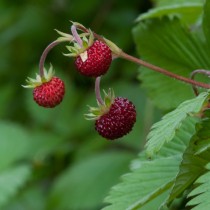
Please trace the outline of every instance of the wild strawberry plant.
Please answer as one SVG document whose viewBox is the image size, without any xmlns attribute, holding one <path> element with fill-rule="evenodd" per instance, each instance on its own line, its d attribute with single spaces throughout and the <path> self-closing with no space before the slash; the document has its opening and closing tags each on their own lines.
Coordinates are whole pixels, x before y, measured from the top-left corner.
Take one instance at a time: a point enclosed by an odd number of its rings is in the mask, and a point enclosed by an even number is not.
<svg viewBox="0 0 210 210">
<path fill-rule="evenodd" d="M 46 47 L 40 59 L 40 70 L 35 79 L 29 78 L 26 87 L 33 87 L 30 104 L 32 122 L 28 134 L 22 127 L 11 124 L 1 123 L 0 128 L 2 137 L 0 151 L 0 187 L 1 191 L 0 202 L 1 206 L 25 186 L 20 197 L 16 198 L 18 205 L 29 202 L 29 197 L 33 197 L 32 208 L 43 209 L 103 209 L 109 210 L 140 209 L 152 210 L 161 209 L 209 209 L 209 181 L 210 135 L 209 130 L 210 124 L 209 101 L 209 71 L 210 37 L 209 25 L 210 21 L 210 5 L 208 1 L 197 0 L 185 1 L 181 0 L 171 1 L 156 0 L 157 4 L 155 8 L 139 16 L 133 30 L 133 35 L 137 50 L 141 59 L 129 55 L 111 41 L 78 23 L 72 23 L 70 32 L 65 33 L 58 31 L 60 37 Z M 140 132 L 141 127 L 133 125 L 146 117 L 143 109 L 139 109 L 142 105 L 143 98 L 142 91 L 137 90 L 140 99 L 134 103 L 127 97 L 133 93 L 133 89 L 129 92 L 127 86 L 118 96 L 118 90 L 113 94 L 112 83 L 109 90 L 104 92 L 104 97 L 101 96 L 100 80 L 105 79 L 110 71 L 114 71 L 113 65 L 116 58 L 120 62 L 125 59 L 127 63 L 133 62 L 139 65 L 139 79 L 150 100 L 165 113 L 161 120 L 152 126 L 146 138 L 145 149 L 135 158 L 127 151 L 132 150 L 128 143 L 135 131 L 135 139 L 142 142 L 143 136 Z M 99 136 L 84 143 L 84 138 L 78 143 L 74 130 L 77 123 L 78 133 L 86 135 L 88 129 L 81 122 L 81 116 L 86 107 L 80 111 L 78 104 L 86 100 L 86 96 L 78 97 L 78 90 L 72 91 L 74 87 L 69 85 L 67 78 L 60 73 L 58 68 L 45 69 L 45 60 L 48 54 L 54 47 L 63 42 L 67 43 L 67 59 L 75 59 L 75 70 L 84 76 L 84 80 L 91 78 L 91 82 L 95 81 L 95 94 L 91 91 L 91 96 L 96 98 L 98 107 L 89 107 L 89 113 L 84 116 L 88 119 L 93 119 L 95 123 L 88 122 L 99 134 L 108 139 L 119 139 L 115 141 L 98 141 Z M 125 168 L 131 159 L 130 172 L 123 176 L 121 182 L 113 187 L 107 197 L 107 192 L 110 186 L 116 183 L 120 174 L 125 173 Z M 55 161 L 44 159 L 45 155 L 54 153 Z M 73 164 L 65 168 L 66 159 Z M 108 34 L 107 38 L 112 39 L 112 33 Z M 91 148 L 98 153 L 92 155 Z M 84 104 L 94 105 L 87 100 Z M 104 152 L 104 144 L 109 151 Z M 136 116 L 139 110 L 141 118 Z M 100 204 L 105 196 L 105 203 Z M 36 103 L 32 104 L 32 96 Z M 92 156 L 84 156 L 89 152 Z M 54 65 L 57 60 L 51 60 Z M 146 108 L 151 110 L 147 103 Z M 67 156 L 71 152 L 71 158 Z M 12 203 L 7 209 L 11 209 Z M 53 168 L 57 174 L 52 172 Z M 77 109 L 73 109 L 73 104 Z M 34 200 L 38 201 L 35 205 Z M 46 190 L 48 194 L 46 199 Z"/>
<path fill-rule="evenodd" d="M 209 12 L 210 4 L 207 0 L 204 5 L 199 1 L 187 4 L 180 2 L 178 8 L 173 2 L 160 6 L 139 17 L 138 22 L 133 31 L 134 37 L 139 53 L 143 56 L 143 60 L 134 57 L 126 53 L 111 41 L 97 34 L 79 23 L 72 23 L 70 34 L 57 31 L 61 36 L 46 48 L 40 60 L 40 73 L 37 77 L 40 81 L 29 79 L 29 86 L 35 87 L 34 92 L 34 100 L 40 105 L 46 107 L 53 107 L 62 101 L 64 92 L 55 88 L 61 89 L 59 85 L 51 86 L 54 76 L 47 80 L 43 70 L 46 56 L 52 48 L 62 42 L 70 42 L 67 48 L 70 52 L 66 56 L 75 57 L 75 67 L 82 75 L 95 78 L 95 92 L 98 108 L 90 107 L 90 113 L 86 115 L 87 118 L 95 120 L 95 128 L 101 136 L 110 140 L 118 139 L 131 131 L 136 120 L 136 112 L 135 107 L 127 98 L 115 97 L 110 89 L 103 100 L 100 94 L 100 82 L 101 76 L 106 74 L 111 64 L 112 59 L 121 58 L 141 65 L 140 72 L 140 80 L 155 104 L 168 112 L 161 120 L 153 125 L 147 139 L 145 150 L 141 152 L 139 157 L 131 164 L 131 172 L 123 177 L 122 182 L 115 186 L 105 200 L 108 204 L 104 209 L 108 210 L 141 209 L 164 209 L 185 208 L 200 210 L 210 208 L 210 204 L 208 200 L 210 187 L 209 183 L 210 173 L 210 149 L 209 115 L 210 85 L 206 83 L 195 80 L 196 74 L 210 75 L 208 70 L 210 63 L 208 57 L 210 50 L 210 34 L 209 27 L 210 17 Z M 193 11 L 191 20 L 185 15 L 189 11 Z M 78 33 L 78 29 L 83 33 Z"/>
<path fill-rule="evenodd" d="M 209 167 L 210 156 L 209 143 L 209 139 L 210 135 L 209 130 L 209 93 L 208 89 L 204 90 L 194 88 L 195 95 L 199 94 L 196 98 L 192 96 L 192 91 L 184 84 L 150 71 L 147 68 L 141 67 L 139 77 L 152 100 L 157 105 L 168 112 L 162 119 L 153 125 L 150 132 L 147 137 L 147 141 L 145 149 L 131 165 L 131 172 L 122 177 L 122 182 L 112 188 L 105 200 L 109 205 L 103 209 L 109 210 L 113 209 L 189 209 L 202 210 L 210 208 L 209 197 L 209 191 L 210 187 L 209 180 L 210 176 Z M 210 63 L 209 59 L 210 47 L 209 43 L 210 37 L 209 25 L 210 15 L 209 17 L 210 2 L 194 1 L 191 2 L 177 1 L 179 4 L 169 2 L 154 9 L 143 15 L 138 18 L 138 22 L 133 31 L 134 37 L 140 54 L 146 60 L 154 64 L 169 69 L 171 72 L 188 77 L 191 73 L 191 78 L 200 73 L 209 76 L 209 72 L 203 69 L 209 69 Z M 190 19 L 185 13 L 191 11 Z M 173 109 L 170 113 L 167 111 Z"/>
</svg>

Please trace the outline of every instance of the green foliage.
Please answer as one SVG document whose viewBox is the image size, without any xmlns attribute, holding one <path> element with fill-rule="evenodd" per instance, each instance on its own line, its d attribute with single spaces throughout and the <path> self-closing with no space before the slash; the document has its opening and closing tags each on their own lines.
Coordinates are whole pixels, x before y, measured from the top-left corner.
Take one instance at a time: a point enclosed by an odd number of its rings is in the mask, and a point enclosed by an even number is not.
<svg viewBox="0 0 210 210">
<path fill-rule="evenodd" d="M 154 0 L 156 7 L 168 6 L 172 6 L 173 8 L 173 5 L 185 5 L 186 3 L 188 4 L 190 4 L 201 3 L 199 4 L 203 3 L 203 0 L 191 0 L 187 2 L 184 0 L 170 0 L 172 1 L 164 0 Z"/>
<path fill-rule="evenodd" d="M 12 167 L 0 172 L 0 206 L 4 205 L 8 200 L 18 192 L 19 188 L 21 188 L 29 178 L 30 176 L 31 169 L 30 166 L 26 165 L 17 165 L 19 166 Z"/>
<path fill-rule="evenodd" d="M 29 141 L 28 143 L 29 137 L 29 133 L 23 128 L 15 124 L 14 124 L 7 122 L 0 122 L 0 131 L 1 135 L 0 148 L 0 170 L 2 170 L 17 161 L 19 161 L 25 157 L 27 155 L 29 146 Z"/>
<path fill-rule="evenodd" d="M 195 22 L 201 14 L 202 12 L 202 8 L 203 6 L 202 1 L 198 0 L 186 2 L 187 1 L 180 1 L 174 0 L 176 1 L 158 1 L 159 5 L 159 6 L 150 10 L 146 13 L 140 15 L 137 19 L 137 21 L 141 21 L 146 19 L 153 18 L 161 17 L 165 15 L 166 15 L 172 18 L 174 16 L 176 16 L 181 17 L 181 21 L 186 22 L 184 23 L 189 23 L 191 24 Z"/>
<path fill-rule="evenodd" d="M 206 168 L 208 171 L 198 178 L 195 182 L 196 185 L 198 185 L 194 190 L 190 192 L 188 196 L 193 198 L 186 204 L 190 206 L 196 206 L 191 209 L 195 210 L 199 210 L 206 209 L 210 208 L 209 195 L 210 197 L 210 186 L 209 179 L 210 181 L 209 163 L 208 165 L 207 163 Z"/>
<path fill-rule="evenodd" d="M 49 203 L 48 209 L 58 209 L 62 210 L 67 209 L 94 209 L 101 204 L 103 199 L 108 192 L 110 186 L 114 184 L 118 179 L 119 175 L 126 171 L 125 167 L 130 161 L 133 157 L 131 154 L 122 152 L 108 152 L 110 153 L 97 154 L 87 159 L 80 161 L 70 168 L 69 168 L 56 180 L 51 193 Z M 98 184 L 101 188 L 96 188 Z"/>
<path fill-rule="evenodd" d="M 114 187 L 109 197 L 107 197 L 105 201 L 114 204 L 104 208 L 104 210 L 125 209 L 138 209 L 145 205 L 148 202 L 159 196 L 164 192 L 168 190 L 172 185 L 174 177 L 178 168 L 176 167 L 178 166 L 177 161 L 179 162 L 179 158 L 173 156 L 168 158 L 160 158 L 156 160 L 152 161 L 141 161 L 140 167 L 134 170 L 133 173 L 124 176 L 123 179 L 124 182 Z M 159 200 L 160 204 L 156 203 L 155 207 L 161 204 L 162 200 Z M 160 168 L 162 169 L 162 173 L 159 173 Z"/>
<path fill-rule="evenodd" d="M 160 66 L 180 75 L 188 77 L 191 72 L 196 69 L 207 69 L 210 64 L 208 57 L 210 51 L 204 44 L 202 36 L 198 36 L 194 31 L 190 31 L 186 25 L 182 25 L 180 19 L 170 19 L 166 17 L 161 19 L 152 19 L 145 22 L 141 22 L 135 27 L 133 31 L 139 54 L 146 60 L 156 65 Z M 143 86 L 148 92 L 154 103 L 162 109 L 168 110 L 174 108 L 183 101 L 193 97 L 189 86 L 183 85 L 171 78 L 168 78 L 160 74 L 147 69 L 141 66 L 139 79 L 142 80 Z"/>
<path fill-rule="evenodd" d="M 208 1 L 205 2 L 204 11 L 202 25 L 204 34 L 206 39 L 206 41 L 210 47 L 210 45 L 210 22 L 209 23 L 210 19 L 210 13 L 209 15 L 210 7 L 210 2 Z"/>
<path fill-rule="evenodd" d="M 54 28 L 69 34 L 69 19 L 79 22 L 111 40 L 129 54 L 135 54 L 135 45 L 138 53 L 144 60 L 187 78 L 194 69 L 210 69 L 210 2 L 201 0 L 150 0 L 116 1 L 112 0 L 106 1 L 88 0 L 56 1 L 11 1 L 1 0 L 0 5 L 0 78 L 0 134 L 0 209 L 5 210 L 99 210 L 123 210 L 127 209 L 156 210 L 188 209 L 199 210 L 210 209 L 209 199 L 210 183 L 210 125 L 209 92 L 199 88 L 200 95 L 195 97 L 190 86 L 141 66 L 138 73 L 136 64 L 120 59 L 113 60 L 109 73 L 103 77 L 102 89 L 113 88 L 116 95 L 126 97 L 136 105 L 137 113 L 137 121 L 131 133 L 118 141 L 108 141 L 98 136 L 94 129 L 94 122 L 84 121 L 84 115 L 88 110 L 87 105 L 96 106 L 93 80 L 82 77 L 74 69 L 73 61 L 61 55 L 66 52 L 62 45 L 55 48 L 47 57 L 46 66 L 52 63 L 58 76 L 65 80 L 66 94 L 62 103 L 54 109 L 43 109 L 33 102 L 32 91 L 23 89 L 27 75 L 33 77 L 38 71 L 39 58 L 46 45 L 58 38 Z M 195 79 L 208 83 L 209 78 L 198 75 Z"/>
<path fill-rule="evenodd" d="M 191 209 L 202 210 L 210 208 L 209 195 L 209 191 L 210 187 L 209 183 L 210 141 L 210 134 L 209 130 L 210 122 L 209 99 L 209 92 L 203 92 L 196 98 L 185 100 L 192 97 L 188 87 L 182 85 L 178 82 L 142 67 L 140 67 L 140 78 L 144 87 L 148 92 L 152 100 L 155 104 L 163 109 L 168 110 L 174 108 L 174 110 L 168 113 L 158 122 L 153 125 L 150 132 L 147 137 L 147 141 L 145 151 L 140 153 L 138 159 L 134 161 L 130 168 L 131 172 L 123 176 L 121 182 L 113 187 L 104 201 L 109 205 L 103 209 L 109 210 L 133 209 L 187 209 L 189 205 Z M 138 23 L 133 32 L 139 53 L 146 60 L 171 71 L 186 77 L 195 69 L 208 69 L 210 65 L 208 58 L 210 48 L 208 47 L 209 38 L 208 34 L 209 16 L 209 1 L 204 4 L 204 13 L 202 19 L 202 23 L 197 22 L 200 18 L 201 10 L 197 13 L 192 13 L 191 17 L 186 18 L 184 13 L 187 4 L 189 10 L 198 2 L 200 10 L 202 1 L 190 1 L 186 2 L 178 1 L 157 1 L 158 7 L 145 14 L 139 16 Z M 196 22 L 197 25 L 192 26 L 188 25 Z M 205 77 L 200 77 L 201 81 L 205 81 Z M 183 102 L 178 106 L 179 102 Z"/>
<path fill-rule="evenodd" d="M 204 173 L 206 172 L 206 166 L 210 160 L 208 148 L 207 146 L 203 151 L 198 154 L 198 152 L 199 146 L 197 145 L 197 141 L 198 143 L 204 139 L 203 133 L 205 132 L 205 139 L 210 136 L 210 134 L 209 129 L 207 132 L 207 130 L 209 126 L 210 120 L 205 119 L 201 122 L 196 125 L 197 131 L 196 133 L 191 140 L 189 146 L 188 146 L 183 154 L 182 161 L 180 165 L 180 169 L 175 182 L 172 190 L 169 197 L 166 202 L 166 203 L 170 203 L 172 201 L 181 194 L 185 190 L 193 184 L 196 179 Z M 198 204 L 200 202 L 196 203 L 194 201 L 194 205 Z M 208 117 L 209 115 L 209 110 L 208 112 Z"/>
<path fill-rule="evenodd" d="M 71 175 L 75 170 L 84 175 L 89 165 L 94 171 L 88 170 L 89 179 L 80 179 L 81 183 L 77 183 L 77 192 L 74 196 L 73 180 L 64 189 L 73 194 L 72 199 L 85 193 L 92 175 L 92 182 L 94 186 L 92 195 L 90 187 L 90 200 L 86 198 L 84 205 L 91 204 L 91 210 L 99 208 L 103 205 L 102 201 L 111 186 L 117 182 L 120 175 L 127 171 L 130 159 L 136 155 L 139 148 L 143 147 L 145 137 L 151 124 L 159 119 L 161 114 L 151 103 L 144 92 L 140 88 L 135 76 L 136 65 L 122 60 L 113 62 L 109 74 L 103 77 L 102 89 L 114 88 L 116 95 L 126 97 L 137 105 L 138 120 L 132 134 L 116 142 L 109 142 L 99 137 L 94 128 L 94 122 L 85 121 L 84 115 L 88 110 L 87 105 L 96 105 L 93 86 L 95 81 L 83 77 L 76 72 L 73 64 L 73 60 L 62 56 L 66 49 L 61 45 L 52 50 L 46 60 L 46 68 L 52 63 L 58 76 L 65 80 L 66 94 L 60 106 L 54 109 L 43 109 L 33 102 L 32 90 L 26 90 L 20 86 L 25 84 L 25 80 L 28 76 L 33 77 L 38 71 L 39 59 L 43 50 L 49 43 L 57 38 L 57 34 L 53 28 L 69 33 L 69 19 L 80 22 L 98 33 L 110 38 L 126 51 L 134 52 L 132 34 L 127 32 L 131 31 L 133 22 L 143 4 L 136 0 L 130 5 L 121 1 L 102 1 L 91 0 L 53 1 L 49 0 L 43 1 L 11 1 L 1 0 L 0 5 L 0 49 L 0 93 L 0 115 L 1 119 L 0 126 L 0 176 L 8 171 L 11 176 L 4 180 L 4 191 L 2 187 L 0 198 L 4 196 L 4 201 L 0 202 L 0 210 L 44 210 L 54 202 L 62 206 L 62 198 L 56 191 L 59 180 L 69 171 L 69 176 L 77 179 L 76 175 Z M 96 186 L 93 174 L 99 169 L 103 171 L 104 185 L 99 182 Z M 26 174 L 14 171 L 26 161 L 31 173 Z M 77 205 L 82 204 L 81 199 L 69 200 L 67 196 L 69 210 Z M 15 186 L 10 178 L 19 181 Z M 49 195 L 53 195 L 53 199 L 48 199 Z M 106 154 L 103 159 L 101 154 Z M 104 164 L 99 164 L 100 159 Z M 8 187 L 8 194 L 5 188 Z M 84 167 L 80 167 L 84 162 Z"/>
<path fill-rule="evenodd" d="M 198 97 L 184 102 L 173 111 L 165 115 L 162 120 L 153 125 L 150 132 L 147 137 L 148 141 L 146 145 L 146 151 L 148 156 L 151 157 L 155 154 L 154 153 L 158 152 L 164 144 L 170 142 L 176 134 L 184 120 L 191 115 L 192 116 L 200 111 L 203 105 L 207 99 L 209 95 L 209 94 L 205 92 L 201 94 Z"/>
<path fill-rule="evenodd" d="M 191 138 L 195 132 L 195 125 L 197 120 L 190 118 L 186 118 L 183 122 L 175 132 L 171 141 L 164 145 L 155 159 L 151 160 L 145 160 L 145 157 L 140 156 L 132 168 L 132 173 L 128 174 L 129 175 L 123 177 L 123 182 L 120 184 L 115 186 L 110 193 L 110 196 L 106 197 L 106 202 L 113 204 L 105 208 L 106 210 L 117 209 L 139 209 L 149 202 L 156 198 L 160 196 L 167 191 L 167 192 L 157 204 L 156 202 L 155 209 L 162 204 L 166 198 L 168 193 L 172 190 L 182 159 L 182 154 L 186 149 L 188 145 Z M 162 132 L 163 136 L 167 136 L 168 129 L 166 127 Z M 165 123 L 168 124 L 172 118 L 165 118 Z M 194 104 L 194 100 L 192 100 L 190 105 L 189 101 L 189 106 Z M 178 124 L 175 120 L 173 124 Z M 151 135 L 153 131 L 151 131 L 149 135 Z M 183 111 L 182 114 L 183 116 L 185 111 Z M 126 196 L 128 192 L 129 196 Z M 176 120 L 179 122 L 179 119 Z M 177 109 L 179 110 L 179 106 Z"/>
</svg>

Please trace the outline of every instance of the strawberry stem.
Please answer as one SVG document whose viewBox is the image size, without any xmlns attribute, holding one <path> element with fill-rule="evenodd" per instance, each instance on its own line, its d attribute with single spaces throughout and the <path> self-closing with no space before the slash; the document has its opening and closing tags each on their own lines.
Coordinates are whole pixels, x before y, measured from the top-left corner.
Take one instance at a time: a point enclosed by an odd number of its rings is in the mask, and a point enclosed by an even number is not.
<svg viewBox="0 0 210 210">
<path fill-rule="evenodd" d="M 44 64 L 47 56 L 50 50 L 56 46 L 60 43 L 60 41 L 56 41 L 58 40 L 54 41 L 47 46 L 43 52 L 40 58 L 39 65 L 39 70 L 41 78 L 45 77 L 44 76 Z"/>
<path fill-rule="evenodd" d="M 79 35 L 77 31 L 77 29 L 75 25 L 72 25 L 71 27 L 71 31 L 73 36 L 75 40 L 82 49 L 83 46 L 83 42 Z"/>
<path fill-rule="evenodd" d="M 194 80 L 178 75 L 160 67 L 154 65 L 142 60 L 127 54 L 125 52 L 121 51 L 117 56 L 130 61 L 136 63 L 140 65 L 142 65 L 152 70 L 160 73 L 165 75 L 166 76 L 173 78 L 177 80 L 179 80 L 189 84 L 193 85 L 193 87 L 198 86 L 196 87 L 201 87 L 206 89 L 210 89 L 210 85 L 200 82 L 198 82 Z M 105 43 L 106 43 L 106 40 L 101 36 L 94 32 L 93 31 L 94 36 L 99 40 Z M 88 29 L 82 26 L 77 26 L 77 28 L 85 32 L 88 32 Z"/>
<path fill-rule="evenodd" d="M 121 52 L 120 57 L 130 61 L 144 66 L 150 69 L 165 75 L 172 78 L 179 80 L 192 85 L 195 86 L 201 87 L 206 89 L 210 89 L 210 85 L 204 83 L 198 82 L 194 80 L 178 75 L 162 68 L 146 62 L 142 60 L 129 55 L 124 52 Z"/>
<path fill-rule="evenodd" d="M 193 81 L 195 76 L 197 74 L 203 74 L 209 76 L 210 76 L 210 71 L 208 70 L 200 69 L 196 69 L 198 70 L 194 70 L 191 74 L 190 77 Z M 192 87 L 195 95 L 197 96 L 199 93 L 197 87 L 193 85 Z"/>
<path fill-rule="evenodd" d="M 97 77 L 95 81 L 95 90 L 96 98 L 99 104 L 102 105 L 104 104 L 104 102 L 101 96 L 100 91 L 100 83 L 101 77 Z"/>
</svg>

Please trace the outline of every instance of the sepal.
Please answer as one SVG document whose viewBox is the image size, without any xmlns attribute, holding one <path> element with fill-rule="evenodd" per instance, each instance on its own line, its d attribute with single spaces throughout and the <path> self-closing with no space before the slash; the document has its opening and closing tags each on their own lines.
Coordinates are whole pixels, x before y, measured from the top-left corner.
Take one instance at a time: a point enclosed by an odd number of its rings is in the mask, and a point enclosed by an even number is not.
<svg viewBox="0 0 210 210">
<path fill-rule="evenodd" d="M 75 22 L 73 22 L 71 21 L 74 26 L 78 29 L 79 29 L 83 31 L 85 30 L 85 32 L 80 34 L 78 34 L 82 41 L 82 47 L 77 43 L 75 39 L 72 35 L 66 34 L 57 30 L 56 31 L 62 36 L 58 39 L 61 41 L 64 41 L 71 40 L 70 43 L 71 44 L 65 47 L 68 49 L 69 53 L 63 53 L 64 56 L 72 57 L 76 57 L 84 53 L 85 54 L 81 56 L 81 58 L 83 61 L 84 62 L 87 58 L 86 51 L 94 42 L 94 36 L 93 32 L 89 29 L 86 29 L 82 24 Z"/>
<path fill-rule="evenodd" d="M 104 95 L 104 103 L 102 104 L 98 102 L 100 101 L 97 101 L 98 107 L 94 107 L 88 106 L 89 108 L 89 113 L 88 113 L 84 115 L 86 120 L 96 120 L 98 119 L 103 115 L 109 112 L 109 110 L 111 106 L 114 102 L 115 98 L 114 91 L 111 89 L 109 89 L 107 94 L 103 89 Z"/>
<path fill-rule="evenodd" d="M 121 52 L 122 54 L 122 49 L 119 48 L 116 44 L 109 40 L 103 37 L 104 42 L 107 44 L 114 55 L 114 57 L 116 57 L 120 56 Z"/>
<path fill-rule="evenodd" d="M 72 42 L 74 38 L 72 35 L 65 33 L 62 32 L 56 29 L 54 30 L 60 35 L 62 36 L 60 37 L 59 38 L 58 36 L 57 41 L 62 42 L 68 41 Z"/>
<path fill-rule="evenodd" d="M 77 22 L 69 21 L 75 26 L 76 26 L 77 29 L 83 30 L 87 30 L 87 28 L 83 25 Z"/>
<path fill-rule="evenodd" d="M 22 85 L 22 87 L 27 88 L 34 88 L 43 84 L 44 83 L 49 82 L 52 78 L 54 76 L 55 72 L 53 69 L 53 67 L 51 64 L 50 67 L 48 71 L 45 68 L 44 70 L 44 74 L 42 78 L 39 74 L 36 74 L 36 78 L 35 79 L 28 77 L 26 80 L 26 82 L 29 84 L 25 85 Z"/>
</svg>

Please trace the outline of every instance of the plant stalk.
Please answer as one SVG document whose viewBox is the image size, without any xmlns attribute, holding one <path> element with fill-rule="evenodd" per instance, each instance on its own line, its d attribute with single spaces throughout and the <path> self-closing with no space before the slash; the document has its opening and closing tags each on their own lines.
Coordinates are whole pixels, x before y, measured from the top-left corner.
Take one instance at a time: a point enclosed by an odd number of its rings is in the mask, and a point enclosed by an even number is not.
<svg viewBox="0 0 210 210">
<path fill-rule="evenodd" d="M 166 76 L 185 82 L 185 83 L 193 85 L 194 88 L 195 86 L 207 89 L 210 89 L 210 85 L 200 82 L 198 82 L 194 80 L 178 75 L 167 70 L 149 63 L 138 58 L 132 56 L 122 51 L 121 52 L 118 56 L 117 54 L 117 56 L 132 62 L 136 63 L 140 65 L 142 65 L 152 70 L 160 73 L 165 75 Z M 104 42 L 105 44 L 106 42 L 103 37 L 94 32 L 93 31 L 94 36 L 99 40 Z M 79 29 L 85 32 L 89 32 L 88 31 L 85 27 L 79 26 L 78 25 L 78 29 Z"/>
<path fill-rule="evenodd" d="M 39 65 L 39 70 L 41 78 L 45 77 L 44 76 L 44 64 L 47 56 L 50 50 L 56 46 L 61 42 L 56 40 L 54 41 L 47 46 L 43 52 L 40 58 Z"/>
<path fill-rule="evenodd" d="M 97 77 L 95 81 L 95 90 L 96 98 L 99 104 L 102 105 L 104 104 L 104 102 L 101 96 L 100 91 L 100 83 L 101 77 Z"/>
<path fill-rule="evenodd" d="M 191 74 L 190 77 L 193 81 L 197 73 L 198 74 L 203 74 L 209 76 L 210 76 L 210 71 L 208 70 L 200 69 L 196 69 L 198 70 L 194 70 Z M 197 87 L 193 85 L 192 87 L 195 95 L 197 96 L 199 93 Z"/>
<path fill-rule="evenodd" d="M 201 87 L 206 89 L 210 89 L 210 85 L 200 82 L 194 80 L 178 75 L 160 67 L 154 65 L 146 62 L 142 60 L 127 54 L 124 52 L 120 52 L 122 53 L 118 56 L 120 57 L 130 61 L 136 63 L 140 65 L 142 65 L 154 71 L 158 72 L 167 76 L 184 82 L 192 85 L 195 86 Z"/>
<path fill-rule="evenodd" d="M 77 29 L 75 25 L 72 25 L 71 27 L 71 31 L 73 36 L 75 40 L 78 44 L 80 47 L 81 49 L 83 46 L 83 42 L 79 35 L 77 31 Z"/>
</svg>

